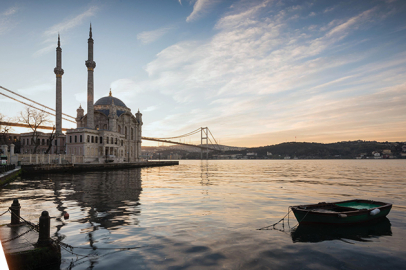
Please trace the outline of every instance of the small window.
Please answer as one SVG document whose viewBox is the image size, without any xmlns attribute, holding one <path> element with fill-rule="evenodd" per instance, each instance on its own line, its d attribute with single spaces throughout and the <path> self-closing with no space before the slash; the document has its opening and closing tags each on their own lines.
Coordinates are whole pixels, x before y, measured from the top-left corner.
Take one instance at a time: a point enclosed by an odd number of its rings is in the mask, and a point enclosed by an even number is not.
<svg viewBox="0 0 406 270">
<path fill-rule="evenodd" d="M 75 135 L 75 140 L 74 140 L 76 144 L 77 140 L 77 135 Z"/>
<path fill-rule="evenodd" d="M 91 143 L 94 143 L 94 136 L 91 136 Z"/>
<path fill-rule="evenodd" d="M 109 144 L 109 137 L 106 137 L 106 144 Z"/>
<path fill-rule="evenodd" d="M 103 142 L 103 137 L 100 137 L 100 144 L 104 143 Z"/>
<path fill-rule="evenodd" d="M 123 146 L 123 140 L 121 140 L 121 146 Z"/>
<path fill-rule="evenodd" d="M 57 140 L 55 140 L 55 146 L 57 146 Z"/>
<path fill-rule="evenodd" d="M 98 143 L 98 136 L 96 136 L 95 139 L 95 143 Z"/>
<path fill-rule="evenodd" d="M 118 143 L 118 139 L 116 137 L 115 142 L 116 146 Z"/>
<path fill-rule="evenodd" d="M 90 137 L 91 136 L 87 135 L 87 140 L 88 144 L 90 141 Z"/>
<path fill-rule="evenodd" d="M 69 140 L 70 143 L 72 143 L 72 136 L 69 136 L 70 139 Z"/>
<path fill-rule="evenodd" d="M 42 139 L 42 145 L 45 145 L 45 139 Z"/>
<path fill-rule="evenodd" d="M 80 135 L 80 142 L 82 142 L 82 135 Z"/>
</svg>

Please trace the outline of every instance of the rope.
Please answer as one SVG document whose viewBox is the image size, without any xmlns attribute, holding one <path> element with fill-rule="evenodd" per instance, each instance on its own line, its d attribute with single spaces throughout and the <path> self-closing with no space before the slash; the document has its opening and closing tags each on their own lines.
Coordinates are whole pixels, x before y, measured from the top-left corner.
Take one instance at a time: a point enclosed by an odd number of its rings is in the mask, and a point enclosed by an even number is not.
<svg viewBox="0 0 406 270">
<path fill-rule="evenodd" d="M 7 240 L 1 242 L 5 243 L 9 242 L 23 236 L 31 231 L 35 230 L 34 229 L 32 226 L 31 228 L 23 233 L 20 234 Z"/>
<path fill-rule="evenodd" d="M 25 223 L 31 227 L 36 231 L 39 232 L 39 227 L 38 225 L 26 220 L 20 216 L 16 214 L 12 211 L 10 211 L 11 214 L 16 216 L 17 217 Z"/>
<path fill-rule="evenodd" d="M 311 210 L 309 210 L 306 214 L 296 225 L 292 227 L 292 229 L 296 227 L 305 219 L 309 212 L 311 212 Z"/>
<path fill-rule="evenodd" d="M 288 214 L 292 211 L 290 207 L 289 208 L 288 213 L 281 219 L 277 222 L 271 225 L 257 229 L 258 230 L 266 230 L 270 228 L 271 226 L 273 230 L 274 228 L 275 230 L 275 226 L 281 222 L 285 220 L 284 219 L 288 216 L 290 215 Z M 283 229 L 284 227 L 284 222 L 283 224 Z M 288 219 L 289 221 L 289 218 Z"/>
<path fill-rule="evenodd" d="M 4 213 L 0 214 L 0 216 L 2 216 L 6 213 L 10 211 L 9 210 L 8 208 Z"/>
<path fill-rule="evenodd" d="M 127 247 L 117 248 L 98 248 L 84 247 L 80 247 L 72 246 L 61 241 L 54 239 L 50 238 L 50 240 L 56 244 L 58 244 L 61 248 L 77 257 L 76 261 L 71 262 L 68 269 L 72 269 L 72 268 L 81 264 L 85 262 L 76 263 L 88 257 L 95 256 L 101 257 L 118 252 L 142 248 L 142 246 Z M 18 235 L 6 240 L 1 242 L 5 243 L 9 242 L 25 235 L 32 231 L 39 232 L 39 227 L 40 226 L 26 220 L 20 216 L 15 214 L 10 208 L 0 215 L 1 216 L 8 212 L 17 217 L 25 223 L 31 227 L 28 230 Z M 97 254 L 92 254 L 84 255 L 73 252 L 73 249 L 98 250 L 96 249 L 103 250 L 115 250 L 108 253 L 100 256 Z"/>
</svg>

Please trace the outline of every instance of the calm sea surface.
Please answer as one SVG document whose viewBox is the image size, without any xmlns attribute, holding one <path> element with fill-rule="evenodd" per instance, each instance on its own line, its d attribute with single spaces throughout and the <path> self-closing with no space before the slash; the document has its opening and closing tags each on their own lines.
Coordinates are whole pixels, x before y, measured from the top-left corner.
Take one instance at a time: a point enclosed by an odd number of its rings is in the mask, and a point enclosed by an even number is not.
<svg viewBox="0 0 406 270">
<path fill-rule="evenodd" d="M 42 211 L 47 210 L 53 218 L 51 222 L 51 235 L 77 248 L 72 252 L 89 256 L 84 258 L 62 250 L 62 260 L 61 269 L 194 269 L 406 269 L 406 160 L 233 160 L 227 161 L 181 161 L 179 166 L 70 174 L 53 174 L 29 177 L 25 176 L 0 190 L 0 212 L 5 211 L 17 197 L 22 207 L 21 216 L 36 223 Z M 285 215 L 290 205 L 345 200 L 355 198 L 363 198 L 393 203 L 393 207 L 387 219 L 377 224 L 350 228 L 327 229 L 301 226 L 290 229 L 288 223 L 276 225 L 277 230 L 256 230 L 262 227 L 275 223 Z M 65 210 L 71 215 L 69 220 L 60 219 Z M 10 221 L 6 214 L 0 220 L 1 225 Z M 289 223 L 292 228 L 297 222 L 291 214 Z M 140 247 L 132 250 L 115 250 L 109 248 L 123 248 Z"/>
</svg>

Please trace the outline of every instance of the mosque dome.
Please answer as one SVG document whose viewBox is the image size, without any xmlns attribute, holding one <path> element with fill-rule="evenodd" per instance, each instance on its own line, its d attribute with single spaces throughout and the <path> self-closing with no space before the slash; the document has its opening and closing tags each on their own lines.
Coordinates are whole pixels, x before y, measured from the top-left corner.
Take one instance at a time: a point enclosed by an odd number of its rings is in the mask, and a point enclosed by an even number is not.
<svg viewBox="0 0 406 270">
<path fill-rule="evenodd" d="M 127 108 L 127 107 L 124 103 L 124 102 L 119 99 L 114 97 L 110 95 L 109 96 L 103 97 L 96 101 L 96 104 L 95 102 L 94 106 L 101 105 L 111 105 L 113 100 L 114 100 L 114 104 L 117 106 L 119 106 Z"/>
</svg>

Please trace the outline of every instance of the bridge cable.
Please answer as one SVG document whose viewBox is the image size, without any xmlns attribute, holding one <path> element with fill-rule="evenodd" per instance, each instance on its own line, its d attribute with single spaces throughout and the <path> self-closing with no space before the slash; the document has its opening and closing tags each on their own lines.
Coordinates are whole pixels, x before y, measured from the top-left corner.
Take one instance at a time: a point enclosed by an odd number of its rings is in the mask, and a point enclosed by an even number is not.
<svg viewBox="0 0 406 270">
<path fill-rule="evenodd" d="M 37 102 L 28 98 L 25 97 L 4 87 L 0 86 L 0 88 L 1 88 L 16 95 L 36 104 L 44 107 L 50 110 L 55 111 L 55 109 L 53 109 Z M 71 118 L 75 119 L 75 117 L 68 115 L 64 113 L 61 113 L 64 115 Z"/>
<path fill-rule="evenodd" d="M 51 115 L 56 116 L 55 114 L 49 112 L 38 108 L 30 104 L 28 104 L 22 101 L 16 99 L 5 94 L 0 92 L 0 94 L 11 99 L 23 104 L 27 106 L 31 107 L 40 111 Z M 65 118 L 61 118 L 65 120 L 76 124 L 77 123 L 73 121 Z"/>
</svg>

